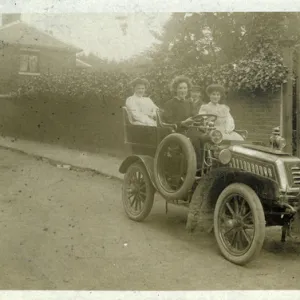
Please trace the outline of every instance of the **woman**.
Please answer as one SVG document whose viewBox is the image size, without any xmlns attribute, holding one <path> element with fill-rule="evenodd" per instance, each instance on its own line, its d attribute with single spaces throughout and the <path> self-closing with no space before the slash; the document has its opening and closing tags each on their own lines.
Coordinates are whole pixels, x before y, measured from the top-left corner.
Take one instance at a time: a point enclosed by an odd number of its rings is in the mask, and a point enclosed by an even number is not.
<svg viewBox="0 0 300 300">
<path fill-rule="evenodd" d="M 165 122 L 175 124 L 179 127 L 184 127 L 193 121 L 189 119 L 193 114 L 193 106 L 191 101 L 189 97 L 189 93 L 192 86 L 191 82 L 189 78 L 185 76 L 178 76 L 173 79 L 171 86 L 171 92 L 173 93 L 174 97 L 170 100 L 166 102 L 163 108 L 163 112 L 162 117 Z"/>
<path fill-rule="evenodd" d="M 158 108 L 149 97 L 144 97 L 146 90 L 149 86 L 149 82 L 145 79 L 141 78 L 136 78 L 138 79 L 133 80 L 131 84 L 135 93 L 127 99 L 126 102 L 126 106 L 128 110 L 131 115 L 132 121 L 133 124 L 151 126 L 157 126 L 156 119 L 156 112 Z"/>
<path fill-rule="evenodd" d="M 170 100 L 165 103 L 162 117 L 165 122 L 168 123 L 176 124 L 179 132 L 185 129 L 194 122 L 190 117 L 196 114 L 194 110 L 194 104 L 189 96 L 192 86 L 191 82 L 189 78 L 185 76 L 178 76 L 173 79 L 171 86 L 171 91 L 175 96 Z M 187 135 L 190 139 L 194 147 L 196 155 L 197 161 L 197 168 L 199 169 L 201 166 L 201 152 L 198 133 L 193 131 L 188 131 Z"/>
<path fill-rule="evenodd" d="M 212 114 L 217 116 L 215 123 L 216 128 L 222 132 L 224 140 L 244 140 L 238 133 L 234 132 L 235 124 L 233 119 L 230 113 L 230 110 L 228 106 L 224 104 L 220 104 L 221 97 L 225 95 L 225 91 L 224 87 L 218 84 L 213 84 L 207 87 L 206 92 L 210 99 L 210 103 L 202 105 L 199 111 L 199 114 Z"/>
</svg>

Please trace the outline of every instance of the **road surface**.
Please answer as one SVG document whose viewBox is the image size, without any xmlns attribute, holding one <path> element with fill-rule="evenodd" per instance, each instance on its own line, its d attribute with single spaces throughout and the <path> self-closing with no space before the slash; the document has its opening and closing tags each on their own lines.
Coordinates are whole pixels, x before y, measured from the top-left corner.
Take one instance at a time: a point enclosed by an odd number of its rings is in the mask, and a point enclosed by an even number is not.
<svg viewBox="0 0 300 300">
<path fill-rule="evenodd" d="M 144 223 L 136 223 L 127 219 L 123 211 L 120 192 L 121 182 L 88 172 L 81 172 L 60 168 L 27 156 L 5 150 L 0 150 L 0 165 L 1 171 L 0 216 L 2 232 L 0 239 L 1 248 L 0 265 L 0 289 L 119 290 L 193 290 L 272 289 L 300 289 L 300 244 L 289 240 L 283 249 L 280 243 L 280 230 L 268 230 L 266 242 L 259 258 L 244 268 L 231 264 L 220 256 L 213 234 L 198 232 L 190 236 L 185 230 L 186 210 L 180 207 L 170 206 L 166 216 L 163 202 L 157 199 L 152 212 Z"/>
</svg>

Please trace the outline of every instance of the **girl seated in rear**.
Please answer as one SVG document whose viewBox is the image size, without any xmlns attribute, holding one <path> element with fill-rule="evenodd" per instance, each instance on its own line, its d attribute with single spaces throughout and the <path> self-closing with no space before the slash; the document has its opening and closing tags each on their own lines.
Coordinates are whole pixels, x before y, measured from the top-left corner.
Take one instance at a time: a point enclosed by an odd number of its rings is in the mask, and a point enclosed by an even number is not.
<svg viewBox="0 0 300 300">
<path fill-rule="evenodd" d="M 149 97 L 144 97 L 146 90 L 149 86 L 149 82 L 146 79 L 138 78 L 131 82 L 134 92 L 134 94 L 128 98 L 127 98 L 126 102 L 126 106 L 128 111 L 131 116 L 133 124 L 151 126 L 157 126 L 156 119 L 156 112 L 158 108 Z"/>
</svg>

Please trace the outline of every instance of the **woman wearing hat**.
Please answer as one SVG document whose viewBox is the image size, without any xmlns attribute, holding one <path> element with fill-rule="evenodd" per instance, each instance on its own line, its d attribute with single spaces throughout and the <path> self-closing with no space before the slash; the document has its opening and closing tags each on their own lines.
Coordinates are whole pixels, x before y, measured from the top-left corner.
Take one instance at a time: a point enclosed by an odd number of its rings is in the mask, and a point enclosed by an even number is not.
<svg viewBox="0 0 300 300">
<path fill-rule="evenodd" d="M 198 114 L 199 109 L 195 112 L 195 107 L 189 95 L 191 91 L 192 87 L 191 81 L 188 77 L 184 76 L 178 76 L 173 79 L 171 86 L 171 92 L 173 92 L 174 96 L 171 100 L 167 101 L 164 106 L 163 116 L 164 122 L 169 123 L 176 124 L 179 131 L 184 130 L 190 124 L 194 122 L 190 117 Z M 200 147 L 199 138 L 197 132 L 189 131 L 188 135 L 195 149 L 197 160 L 197 168 L 201 168 L 201 151 Z"/>
<path fill-rule="evenodd" d="M 218 117 L 215 122 L 216 128 L 222 132 L 224 140 L 244 140 L 238 133 L 234 132 L 235 124 L 233 119 L 230 113 L 230 110 L 228 106 L 224 104 L 220 104 L 221 97 L 225 95 L 225 90 L 223 86 L 218 84 L 213 84 L 207 87 L 206 92 L 210 99 L 210 103 L 202 105 L 199 111 L 199 114 L 212 114 Z"/>
<path fill-rule="evenodd" d="M 149 83 L 146 79 L 140 78 L 136 78 L 138 79 L 133 80 L 131 84 L 135 93 L 127 99 L 126 102 L 126 106 L 130 114 L 133 121 L 133 124 L 151 126 L 157 126 L 156 119 L 156 112 L 158 108 L 149 97 L 144 97 L 145 91 L 149 87 Z"/>
<path fill-rule="evenodd" d="M 171 83 L 171 92 L 173 93 L 174 97 L 170 100 L 166 102 L 163 108 L 164 111 L 162 116 L 165 122 L 175 124 L 180 128 L 193 122 L 189 119 L 193 114 L 193 108 L 192 103 L 190 98 L 188 97 L 192 86 L 191 82 L 189 78 L 185 76 L 176 76 Z"/>
</svg>

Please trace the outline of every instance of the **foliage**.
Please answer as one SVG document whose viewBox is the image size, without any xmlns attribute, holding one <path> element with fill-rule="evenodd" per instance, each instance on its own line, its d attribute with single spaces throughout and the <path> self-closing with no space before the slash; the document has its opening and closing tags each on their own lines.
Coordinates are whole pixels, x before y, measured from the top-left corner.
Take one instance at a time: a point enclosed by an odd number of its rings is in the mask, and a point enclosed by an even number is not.
<svg viewBox="0 0 300 300">
<path fill-rule="evenodd" d="M 64 99 L 68 101 L 71 101 L 76 98 L 83 99 L 86 97 L 96 96 L 105 100 L 110 99 L 123 99 L 127 91 L 128 87 L 125 83 L 128 83 L 129 77 L 126 73 L 113 71 L 107 72 L 90 72 L 74 70 L 67 73 L 55 74 L 46 74 L 33 78 L 29 78 L 23 82 L 18 91 L 19 97 L 28 96 L 32 97 L 35 96 L 58 99 Z"/>
<path fill-rule="evenodd" d="M 154 46 L 149 55 L 153 58 L 154 66 L 172 66 L 172 69 L 176 68 L 178 73 L 191 74 L 194 81 L 203 86 L 213 82 L 219 82 L 233 90 L 255 93 L 262 91 L 269 91 L 273 92 L 279 89 L 282 83 L 286 82 L 287 70 L 283 64 L 280 40 L 289 39 L 299 41 L 300 33 L 299 13 L 221 13 L 174 13 L 165 27 L 164 33 L 158 37 L 162 43 Z"/>
<path fill-rule="evenodd" d="M 64 74 L 50 74 L 29 78 L 21 85 L 20 95 L 42 96 L 52 98 L 59 98 L 71 101 L 76 98 L 82 98 L 95 96 L 104 101 L 122 103 L 132 92 L 129 86 L 129 81 L 138 76 L 147 77 L 151 84 L 149 94 L 158 104 L 165 101 L 171 97 L 169 85 L 173 77 L 181 74 L 189 76 L 195 84 L 200 85 L 204 90 L 210 83 L 221 83 L 229 90 L 256 93 L 263 91 L 276 92 L 287 79 L 287 70 L 283 63 L 279 40 L 285 38 L 299 40 L 299 13 L 219 13 L 174 13 L 165 26 L 163 34 L 153 33 L 160 42 L 149 51 L 127 61 L 117 62 L 102 59 L 93 54 L 83 55 L 79 58 L 94 66 L 94 72 L 74 71 Z"/>
</svg>

